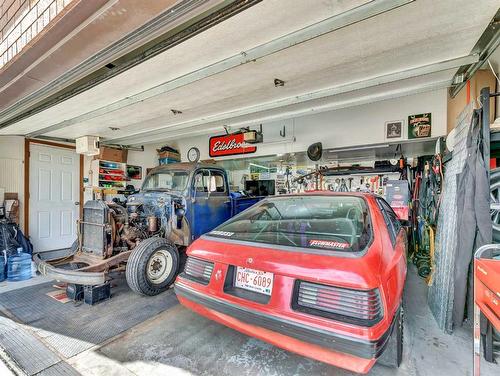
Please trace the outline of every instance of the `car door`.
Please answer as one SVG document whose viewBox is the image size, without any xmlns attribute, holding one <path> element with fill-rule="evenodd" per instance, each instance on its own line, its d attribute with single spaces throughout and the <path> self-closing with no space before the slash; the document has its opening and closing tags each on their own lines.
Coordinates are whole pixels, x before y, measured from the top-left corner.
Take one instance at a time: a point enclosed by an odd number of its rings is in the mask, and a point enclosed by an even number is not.
<svg viewBox="0 0 500 376">
<path fill-rule="evenodd" d="M 222 170 L 216 169 L 200 169 L 196 171 L 193 181 L 193 194 L 194 198 L 192 234 L 195 239 L 203 234 L 208 232 L 231 217 L 231 203 L 225 174 Z"/>
</svg>

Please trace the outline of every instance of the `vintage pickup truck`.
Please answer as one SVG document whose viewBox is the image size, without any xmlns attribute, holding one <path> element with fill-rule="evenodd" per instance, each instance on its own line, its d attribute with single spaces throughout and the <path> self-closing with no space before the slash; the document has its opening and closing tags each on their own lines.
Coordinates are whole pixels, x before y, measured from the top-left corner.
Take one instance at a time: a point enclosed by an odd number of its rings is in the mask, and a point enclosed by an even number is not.
<svg viewBox="0 0 500 376">
<path fill-rule="evenodd" d="M 186 247 L 203 234 L 210 231 L 228 219 L 259 201 L 261 197 L 246 197 L 240 194 L 230 192 L 226 171 L 214 164 L 186 163 L 175 163 L 154 168 L 147 176 L 139 193 L 130 196 L 125 206 L 112 202 L 92 200 L 85 203 L 83 210 L 83 220 L 78 221 L 78 238 L 73 247 L 71 255 L 63 259 L 44 261 L 35 253 L 34 258 L 40 273 L 60 281 L 78 285 L 99 285 L 109 280 L 109 272 L 115 270 L 125 270 L 127 282 L 131 289 L 138 293 L 146 295 L 155 295 L 165 290 L 174 282 Z"/>
</svg>

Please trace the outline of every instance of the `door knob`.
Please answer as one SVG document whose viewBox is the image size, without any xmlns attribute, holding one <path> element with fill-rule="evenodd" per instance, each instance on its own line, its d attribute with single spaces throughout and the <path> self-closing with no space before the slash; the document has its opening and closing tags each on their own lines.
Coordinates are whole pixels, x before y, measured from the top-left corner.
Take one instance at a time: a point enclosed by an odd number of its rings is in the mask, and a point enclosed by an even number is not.
<svg viewBox="0 0 500 376">
<path fill-rule="evenodd" d="M 74 204 L 77 206 L 81 205 L 80 204 L 80 202 L 76 201 Z"/>
</svg>

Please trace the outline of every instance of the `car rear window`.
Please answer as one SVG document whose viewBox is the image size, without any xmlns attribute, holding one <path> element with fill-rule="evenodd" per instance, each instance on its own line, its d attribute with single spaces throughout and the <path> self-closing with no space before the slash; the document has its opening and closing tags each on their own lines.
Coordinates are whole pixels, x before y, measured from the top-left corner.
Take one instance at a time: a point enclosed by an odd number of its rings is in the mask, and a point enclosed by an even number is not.
<svg viewBox="0 0 500 376">
<path fill-rule="evenodd" d="M 262 201 L 224 223 L 207 235 L 228 239 L 270 244 L 337 251 L 356 252 L 364 250 L 370 241 L 372 232 L 368 208 L 363 198 L 352 196 L 287 196 L 267 199 Z"/>
</svg>

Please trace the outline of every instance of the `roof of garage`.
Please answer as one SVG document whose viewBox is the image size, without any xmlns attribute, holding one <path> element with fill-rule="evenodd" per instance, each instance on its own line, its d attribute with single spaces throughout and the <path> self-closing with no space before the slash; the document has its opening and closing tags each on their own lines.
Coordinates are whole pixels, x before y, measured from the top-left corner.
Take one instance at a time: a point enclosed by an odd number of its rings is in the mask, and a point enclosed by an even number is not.
<svg viewBox="0 0 500 376">
<path fill-rule="evenodd" d="M 279 0 L 269 0 L 259 3 L 176 46 L 88 90 L 50 108 L 1 129 L 0 134 L 18 134 L 41 135 L 70 139 L 89 134 L 101 136 L 108 142 L 126 144 L 139 144 L 208 133 L 225 125 L 240 126 L 295 116 L 308 112 L 339 108 L 448 87 L 458 67 L 477 60 L 477 56 L 470 56 L 471 51 L 498 8 L 497 0 L 482 0 L 481 5 L 465 0 L 420 1 L 392 0 L 374 2 L 366 0 L 316 2 L 313 8 L 308 1 L 288 1 L 286 8 Z M 275 77 L 285 81 L 284 86 L 274 87 Z"/>
</svg>

